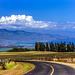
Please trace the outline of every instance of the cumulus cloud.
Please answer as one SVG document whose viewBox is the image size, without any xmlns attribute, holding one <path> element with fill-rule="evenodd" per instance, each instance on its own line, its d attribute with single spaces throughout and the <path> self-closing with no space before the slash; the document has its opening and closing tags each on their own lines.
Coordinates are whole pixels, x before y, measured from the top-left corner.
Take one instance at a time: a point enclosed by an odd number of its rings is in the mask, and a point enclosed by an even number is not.
<svg viewBox="0 0 75 75">
<path fill-rule="evenodd" d="M 2 27 L 13 28 L 23 28 L 27 27 L 38 28 L 44 28 L 48 27 L 47 23 L 46 23 L 42 21 L 35 21 L 32 16 L 20 15 L 11 15 L 10 17 L 4 16 L 6 17 L 2 16 L 0 19 L 0 24 Z"/>
<path fill-rule="evenodd" d="M 0 19 L 0 28 L 6 28 L 19 29 L 32 28 L 37 28 L 50 29 L 74 29 L 75 27 L 75 22 L 55 22 L 47 21 L 49 22 L 43 21 L 35 21 L 32 16 L 20 15 L 10 15 L 12 16 L 7 17 L 9 16 L 2 16 Z"/>
</svg>

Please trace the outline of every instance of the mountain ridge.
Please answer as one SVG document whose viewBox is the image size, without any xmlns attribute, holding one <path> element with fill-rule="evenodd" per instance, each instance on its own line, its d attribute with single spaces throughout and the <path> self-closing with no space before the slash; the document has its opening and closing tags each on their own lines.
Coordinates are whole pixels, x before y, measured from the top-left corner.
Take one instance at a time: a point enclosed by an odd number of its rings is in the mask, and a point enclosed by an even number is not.
<svg viewBox="0 0 75 75">
<path fill-rule="evenodd" d="M 59 35 L 47 34 L 42 33 L 44 34 L 41 33 L 29 32 L 18 30 L 13 31 L 5 29 L 0 29 L 0 42 L 3 43 L 22 43 L 35 42 L 39 42 L 40 41 L 45 42 L 59 39 L 65 39 L 68 37 L 61 36 Z"/>
</svg>

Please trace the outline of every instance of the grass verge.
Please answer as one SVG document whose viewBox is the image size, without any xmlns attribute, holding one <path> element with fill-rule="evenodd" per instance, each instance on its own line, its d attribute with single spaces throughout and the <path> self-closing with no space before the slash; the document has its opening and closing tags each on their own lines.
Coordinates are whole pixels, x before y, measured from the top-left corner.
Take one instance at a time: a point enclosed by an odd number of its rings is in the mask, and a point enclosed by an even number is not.
<svg viewBox="0 0 75 75">
<path fill-rule="evenodd" d="M 17 62 L 17 65 L 12 68 L 9 69 L 9 67 L 6 68 L 9 70 L 2 70 L 0 73 L 0 75 L 21 75 L 26 73 L 34 69 L 36 67 L 32 64 L 28 63 Z"/>
</svg>

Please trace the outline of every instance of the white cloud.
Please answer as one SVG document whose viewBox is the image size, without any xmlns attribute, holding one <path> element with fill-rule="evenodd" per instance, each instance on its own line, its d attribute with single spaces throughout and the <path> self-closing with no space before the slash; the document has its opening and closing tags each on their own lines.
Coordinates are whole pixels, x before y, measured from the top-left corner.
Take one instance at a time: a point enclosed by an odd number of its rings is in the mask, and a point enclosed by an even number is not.
<svg viewBox="0 0 75 75">
<path fill-rule="evenodd" d="M 32 16 L 20 15 L 13 15 L 9 16 L 10 17 L 6 16 L 4 17 L 3 15 L 0 19 L 0 28 L 6 28 L 19 29 L 32 28 L 37 28 L 50 29 L 74 29 L 75 27 L 75 22 L 55 22 L 47 21 L 49 22 L 43 21 L 35 21 Z"/>
<path fill-rule="evenodd" d="M 4 27 L 11 28 L 22 28 L 26 27 L 39 28 L 44 28 L 48 26 L 47 23 L 42 22 L 44 21 L 35 21 L 32 16 L 20 15 L 11 15 L 10 17 L 4 16 L 6 17 L 2 16 L 0 19 L 0 24 L 4 29 Z M 16 27 L 13 26 L 14 24 L 15 26 Z"/>
</svg>

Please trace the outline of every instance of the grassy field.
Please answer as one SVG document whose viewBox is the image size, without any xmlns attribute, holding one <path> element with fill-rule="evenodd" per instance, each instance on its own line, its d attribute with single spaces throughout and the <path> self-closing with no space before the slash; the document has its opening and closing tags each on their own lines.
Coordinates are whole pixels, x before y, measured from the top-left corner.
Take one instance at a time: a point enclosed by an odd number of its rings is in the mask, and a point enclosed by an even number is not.
<svg viewBox="0 0 75 75">
<path fill-rule="evenodd" d="M 75 58 L 75 52 L 49 52 L 41 51 L 43 52 L 37 51 L 32 51 L 28 52 L 0 52 L 0 59 L 6 59 L 10 58 L 16 60 L 31 60 L 36 59 L 42 57 L 56 58 L 54 57 L 58 58 L 69 58 L 67 57 L 71 58 Z"/>
<path fill-rule="evenodd" d="M 13 66 L 13 62 L 12 62 L 8 64 L 6 62 L 6 69 L 8 70 L 0 70 L 0 75 L 21 75 L 26 73 L 32 70 L 32 68 L 33 70 L 35 66 L 33 64 L 27 63 L 18 62 L 16 63 L 17 65 L 13 67 L 11 66 Z"/>
</svg>

